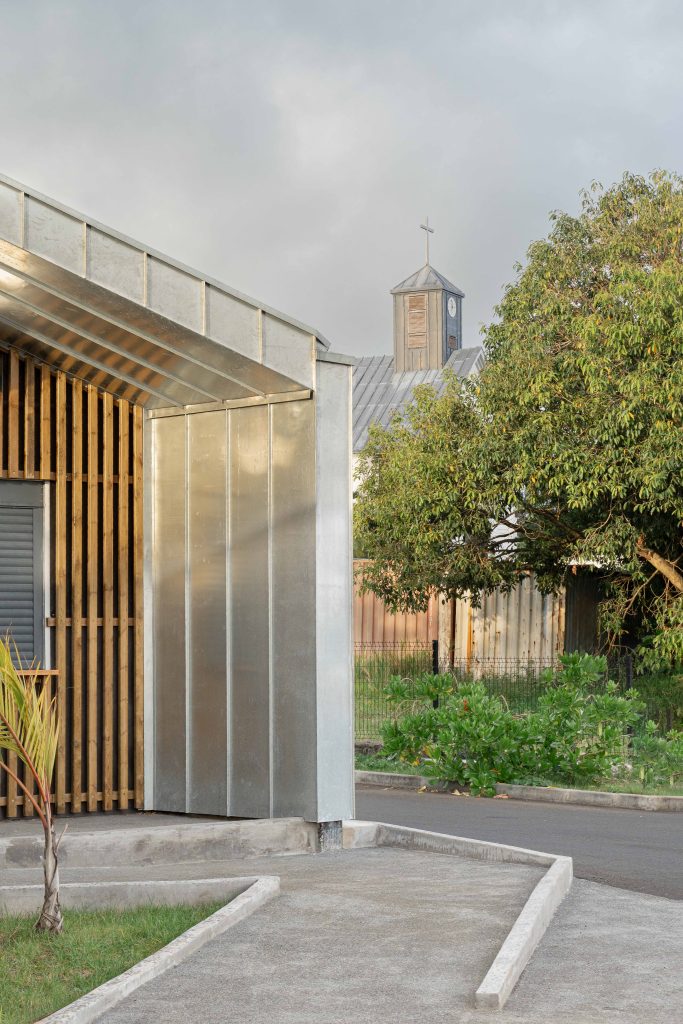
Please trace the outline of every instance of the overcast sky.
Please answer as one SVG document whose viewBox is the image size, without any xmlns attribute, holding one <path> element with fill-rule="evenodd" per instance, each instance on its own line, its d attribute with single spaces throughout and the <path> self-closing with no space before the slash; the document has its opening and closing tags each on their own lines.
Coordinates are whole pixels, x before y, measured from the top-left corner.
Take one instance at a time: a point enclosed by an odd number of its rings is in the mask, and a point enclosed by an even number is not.
<svg viewBox="0 0 683 1024">
<path fill-rule="evenodd" d="M 185 0 L 96 2 L 92 0 L 0 0 L 0 171 L 317 327 L 338 351 L 372 354 L 391 350 L 391 287 L 423 265 L 425 214 L 433 225 L 431 263 L 464 290 L 464 344 L 473 345 L 530 240 L 546 234 L 549 209 L 578 209 L 578 192 L 595 178 L 608 185 L 625 171 L 683 170 L 683 5 L 677 0 L 310 0 Z"/>
</svg>

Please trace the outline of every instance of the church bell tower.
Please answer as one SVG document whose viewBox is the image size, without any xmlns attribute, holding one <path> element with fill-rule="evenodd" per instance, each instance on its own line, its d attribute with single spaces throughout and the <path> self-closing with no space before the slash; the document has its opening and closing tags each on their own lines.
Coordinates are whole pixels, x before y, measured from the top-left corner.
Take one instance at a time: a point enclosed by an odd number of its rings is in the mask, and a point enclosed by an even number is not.
<svg viewBox="0 0 683 1024">
<path fill-rule="evenodd" d="M 462 301 L 464 293 L 432 267 L 429 262 L 429 234 L 433 231 L 427 223 L 421 227 L 427 232 L 426 265 L 390 291 L 394 299 L 394 372 L 429 369 L 442 369 L 453 351 L 462 348 Z"/>
</svg>

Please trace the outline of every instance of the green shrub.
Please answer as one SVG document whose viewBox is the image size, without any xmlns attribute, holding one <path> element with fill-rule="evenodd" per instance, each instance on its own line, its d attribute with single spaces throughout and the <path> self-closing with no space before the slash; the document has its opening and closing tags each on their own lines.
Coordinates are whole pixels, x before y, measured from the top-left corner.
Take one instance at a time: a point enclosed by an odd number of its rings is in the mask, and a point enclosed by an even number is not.
<svg viewBox="0 0 683 1024">
<path fill-rule="evenodd" d="M 544 675 L 545 689 L 539 697 L 537 711 L 515 716 L 501 698 L 489 694 L 482 683 L 460 683 L 451 675 L 417 677 L 410 688 L 403 679 L 393 678 L 385 693 L 397 709 L 397 718 L 383 726 L 384 753 L 421 768 L 425 773 L 470 787 L 474 793 L 491 794 L 497 782 L 589 784 L 608 774 L 626 758 L 631 740 L 630 734 L 644 708 L 635 689 L 620 695 L 614 682 L 595 690 L 605 671 L 605 659 L 575 654 L 562 656 L 559 670 Z"/>
<path fill-rule="evenodd" d="M 663 673 L 638 675 L 635 682 L 639 695 L 646 703 L 648 717 L 654 720 L 659 729 L 664 732 L 683 729 L 683 673 L 679 670 Z"/>
<path fill-rule="evenodd" d="M 519 738 L 521 722 L 509 713 L 498 697 L 491 697 L 481 683 L 468 683 L 451 692 L 440 689 L 438 708 L 428 707 L 383 726 L 384 751 L 390 756 L 397 756 L 413 765 L 422 765 L 425 774 L 468 785 L 476 792 L 492 791 L 496 781 L 503 781 Z M 436 700 L 431 694 L 437 692 L 435 687 L 427 699 Z"/>
<path fill-rule="evenodd" d="M 655 723 L 649 720 L 644 731 L 633 738 L 631 761 L 620 766 L 619 776 L 636 780 L 644 786 L 659 786 L 668 785 L 672 787 L 678 785 L 683 777 L 683 731 L 671 730 L 665 735 L 659 734 Z"/>
</svg>

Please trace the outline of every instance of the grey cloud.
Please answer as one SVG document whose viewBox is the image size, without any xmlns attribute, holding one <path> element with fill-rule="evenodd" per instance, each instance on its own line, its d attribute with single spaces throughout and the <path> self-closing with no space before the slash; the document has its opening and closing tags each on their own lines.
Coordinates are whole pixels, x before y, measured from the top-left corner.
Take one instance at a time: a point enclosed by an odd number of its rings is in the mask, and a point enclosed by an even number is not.
<svg viewBox="0 0 683 1024">
<path fill-rule="evenodd" d="M 28 2 L 2 5 L 0 169 L 320 328 L 337 348 L 358 354 L 388 351 L 391 341 L 390 288 L 421 265 L 423 245 L 418 225 L 427 212 L 436 229 L 432 245 L 433 264 L 465 290 L 465 343 L 473 344 L 530 240 L 545 233 L 550 208 L 578 209 L 578 191 L 595 177 L 609 184 L 626 169 L 645 172 L 657 166 L 682 169 L 681 66 L 683 15 L 677 0 L 575 0 L 571 4 L 537 0 L 434 0 L 420 3 L 397 0 L 213 2 Z"/>
</svg>

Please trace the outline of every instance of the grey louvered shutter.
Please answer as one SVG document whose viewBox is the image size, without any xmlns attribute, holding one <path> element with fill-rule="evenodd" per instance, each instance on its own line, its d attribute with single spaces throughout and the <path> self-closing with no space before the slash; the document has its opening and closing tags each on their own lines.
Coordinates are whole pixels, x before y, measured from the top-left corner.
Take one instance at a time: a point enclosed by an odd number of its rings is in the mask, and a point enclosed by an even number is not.
<svg viewBox="0 0 683 1024">
<path fill-rule="evenodd" d="M 37 507 L 32 503 L 43 500 L 38 486 L 1 482 L 0 487 L 0 636 L 10 635 L 16 643 L 23 663 L 31 663 L 34 659 L 43 662 L 42 533 L 42 507 Z"/>
</svg>

